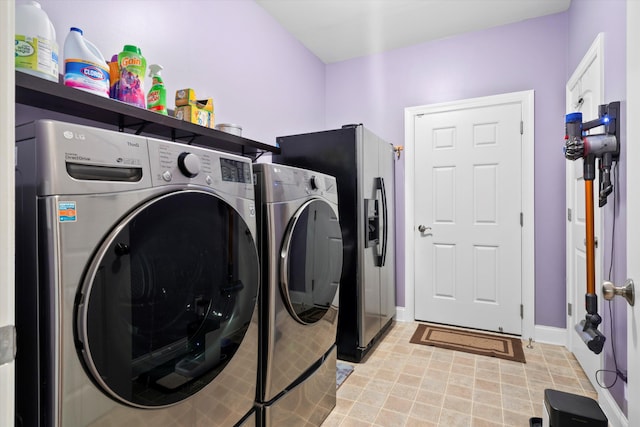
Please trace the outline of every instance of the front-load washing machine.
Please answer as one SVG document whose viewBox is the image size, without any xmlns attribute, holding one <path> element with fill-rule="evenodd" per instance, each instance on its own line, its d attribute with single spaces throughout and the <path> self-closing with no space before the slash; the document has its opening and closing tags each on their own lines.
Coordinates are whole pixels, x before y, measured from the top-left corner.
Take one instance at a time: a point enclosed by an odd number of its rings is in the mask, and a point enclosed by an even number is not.
<svg viewBox="0 0 640 427">
<path fill-rule="evenodd" d="M 16 409 L 18 426 L 254 426 L 257 421 L 255 407 L 258 337 L 257 312 L 259 273 L 252 166 L 250 159 L 202 148 L 72 124 L 44 120 L 17 127 L 16 200 L 17 250 L 16 301 L 18 348 L 16 358 Z"/>
<path fill-rule="evenodd" d="M 336 182 L 332 176 L 292 167 L 273 164 L 255 164 L 254 169 L 256 176 L 256 195 L 262 280 L 259 302 L 260 322 L 260 352 L 257 402 L 260 409 L 260 424 L 266 426 L 319 426 L 336 404 L 336 347 L 338 290 L 342 267 L 342 237 L 338 214 L 338 202 Z"/>
</svg>

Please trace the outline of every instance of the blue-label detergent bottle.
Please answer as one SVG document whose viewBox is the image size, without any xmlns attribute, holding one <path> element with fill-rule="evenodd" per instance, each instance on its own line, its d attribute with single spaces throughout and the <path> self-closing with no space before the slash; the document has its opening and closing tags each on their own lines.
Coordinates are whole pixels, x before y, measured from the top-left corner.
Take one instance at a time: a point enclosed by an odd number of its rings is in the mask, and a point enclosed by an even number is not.
<svg viewBox="0 0 640 427">
<path fill-rule="evenodd" d="M 96 46 L 83 37 L 83 31 L 77 27 L 72 27 L 65 40 L 64 49 L 64 84 L 68 86 L 97 94 L 104 97 L 109 97 L 110 80 L 109 75 L 109 69 L 106 61 Z"/>
</svg>

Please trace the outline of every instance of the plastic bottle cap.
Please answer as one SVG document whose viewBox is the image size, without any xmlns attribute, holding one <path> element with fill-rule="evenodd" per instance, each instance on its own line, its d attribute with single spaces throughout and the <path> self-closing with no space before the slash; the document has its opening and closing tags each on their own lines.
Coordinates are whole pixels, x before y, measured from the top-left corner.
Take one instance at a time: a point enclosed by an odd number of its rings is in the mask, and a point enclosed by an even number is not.
<svg viewBox="0 0 640 427">
<path fill-rule="evenodd" d="M 150 65 L 149 66 L 150 76 L 151 76 L 155 75 L 160 76 L 161 72 L 163 69 L 163 67 L 161 65 L 157 64 L 152 64 Z"/>
<path fill-rule="evenodd" d="M 71 27 L 70 30 L 71 31 L 79 32 L 82 36 L 84 31 L 79 28 L 75 27 Z"/>
<path fill-rule="evenodd" d="M 137 46 L 133 45 L 125 45 L 123 49 L 123 51 L 127 52 L 140 53 L 140 49 Z"/>
</svg>

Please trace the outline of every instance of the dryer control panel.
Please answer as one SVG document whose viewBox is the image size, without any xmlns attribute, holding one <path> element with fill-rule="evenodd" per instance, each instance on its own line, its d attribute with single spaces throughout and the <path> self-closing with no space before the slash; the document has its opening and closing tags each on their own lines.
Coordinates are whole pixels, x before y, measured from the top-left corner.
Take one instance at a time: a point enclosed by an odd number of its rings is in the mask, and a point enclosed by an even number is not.
<svg viewBox="0 0 640 427">
<path fill-rule="evenodd" d="M 265 203 L 286 201 L 299 199 L 312 195 L 322 197 L 337 204 L 337 187 L 335 177 L 314 171 L 278 164 L 257 164 L 253 167 L 257 172 L 264 175 L 265 182 L 269 183 L 264 190 L 263 200 Z"/>
</svg>

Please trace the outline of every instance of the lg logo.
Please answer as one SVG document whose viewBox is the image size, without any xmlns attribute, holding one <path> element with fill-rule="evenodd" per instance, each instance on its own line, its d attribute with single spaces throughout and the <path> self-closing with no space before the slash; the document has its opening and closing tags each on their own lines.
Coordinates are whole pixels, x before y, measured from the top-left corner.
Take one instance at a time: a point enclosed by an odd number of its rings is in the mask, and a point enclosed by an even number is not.
<svg viewBox="0 0 640 427">
<path fill-rule="evenodd" d="M 64 131 L 63 134 L 64 138 L 69 139 L 74 139 L 74 138 L 78 140 L 85 140 L 85 135 L 80 133 L 75 133 L 71 131 Z"/>
</svg>

